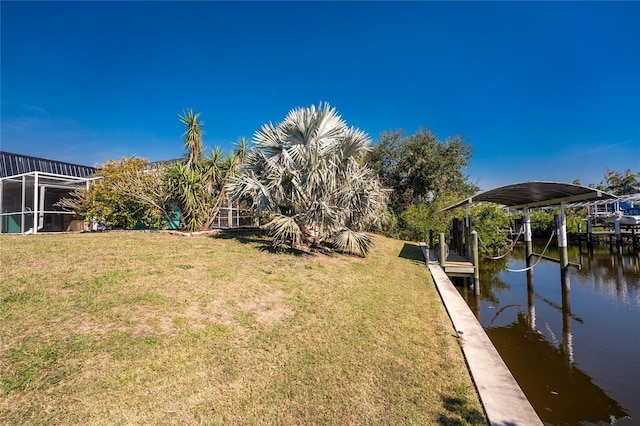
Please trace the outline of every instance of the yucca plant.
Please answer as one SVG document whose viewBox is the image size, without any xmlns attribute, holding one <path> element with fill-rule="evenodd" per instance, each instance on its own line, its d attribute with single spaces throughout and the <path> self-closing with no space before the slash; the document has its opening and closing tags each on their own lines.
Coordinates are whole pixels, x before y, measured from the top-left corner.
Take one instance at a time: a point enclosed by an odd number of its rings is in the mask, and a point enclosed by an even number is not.
<svg viewBox="0 0 640 426">
<path fill-rule="evenodd" d="M 173 164 L 167 167 L 165 173 L 165 187 L 171 201 L 177 205 L 180 211 L 181 227 L 189 231 L 193 231 L 211 228 L 221 205 L 223 187 L 228 177 L 234 174 L 239 167 L 244 157 L 247 144 L 246 140 L 242 137 L 233 153 L 226 155 L 223 150 L 217 147 L 211 150 L 209 156 L 203 155 L 204 146 L 202 136 L 205 132 L 201 129 L 204 123 L 200 120 L 200 113 L 195 113 L 190 109 L 178 117 L 186 129 L 184 133 L 185 161 Z"/>
<path fill-rule="evenodd" d="M 179 115 L 179 119 L 186 128 L 185 132 L 181 135 L 184 137 L 184 146 L 187 152 L 187 157 L 186 168 L 190 169 L 200 161 L 203 149 L 203 142 L 202 137 L 204 133 L 202 126 L 204 123 L 199 118 L 201 113 L 195 113 L 190 108 L 182 114 L 184 115 Z"/>
<path fill-rule="evenodd" d="M 265 124 L 254 135 L 252 149 L 246 154 L 243 168 L 226 184 L 226 192 L 237 202 L 244 202 L 252 206 L 259 213 L 267 212 L 274 215 L 276 223 L 286 220 L 280 216 L 284 210 L 288 210 L 288 216 L 296 223 L 300 231 L 302 243 L 312 246 L 320 246 L 332 239 L 341 230 L 361 231 L 365 226 L 378 220 L 386 207 L 387 195 L 375 174 L 363 164 L 363 158 L 371 148 L 370 138 L 363 132 L 346 124 L 333 108 L 326 103 L 317 107 L 293 109 L 278 125 Z M 274 225 L 269 228 L 276 244 L 282 244 L 276 237 Z M 352 252 L 364 255 L 368 251 L 368 246 Z M 367 237 L 353 240 L 366 245 Z"/>
</svg>

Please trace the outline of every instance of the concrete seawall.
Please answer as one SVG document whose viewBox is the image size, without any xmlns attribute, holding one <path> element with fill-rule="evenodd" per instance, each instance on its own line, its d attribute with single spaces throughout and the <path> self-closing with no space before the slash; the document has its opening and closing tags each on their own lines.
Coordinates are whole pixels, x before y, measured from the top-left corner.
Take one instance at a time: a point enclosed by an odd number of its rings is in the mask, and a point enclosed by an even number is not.
<svg viewBox="0 0 640 426">
<path fill-rule="evenodd" d="M 534 426 L 543 424 L 499 354 L 472 312 L 449 278 L 442 269 L 435 258 L 430 258 L 428 248 L 421 242 L 421 247 L 434 282 L 453 325 L 461 340 L 462 350 L 485 412 L 491 425 L 500 426 L 514 425 Z"/>
</svg>

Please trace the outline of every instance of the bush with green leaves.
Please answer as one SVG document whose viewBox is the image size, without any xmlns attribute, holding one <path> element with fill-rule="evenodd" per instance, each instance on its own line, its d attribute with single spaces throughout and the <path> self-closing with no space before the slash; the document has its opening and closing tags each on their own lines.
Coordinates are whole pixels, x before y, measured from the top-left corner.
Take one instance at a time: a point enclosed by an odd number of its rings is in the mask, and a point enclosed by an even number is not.
<svg viewBox="0 0 640 426">
<path fill-rule="evenodd" d="M 163 189 L 163 179 L 161 170 L 149 169 L 149 164 L 147 160 L 133 156 L 123 158 L 117 161 L 111 160 L 99 167 L 94 175 L 96 179 L 91 182 L 88 189 L 84 188 L 74 190 L 69 198 L 64 198 L 57 204 L 66 210 L 70 210 L 90 221 L 94 220 L 105 223 L 108 228 L 132 229 L 137 226 L 143 226 L 156 229 L 165 227 L 169 209 Z"/>
<path fill-rule="evenodd" d="M 499 205 L 494 203 L 477 203 L 469 207 L 469 215 L 472 221 L 473 229 L 477 231 L 478 235 L 483 247 L 491 251 L 499 251 L 509 246 L 510 242 L 509 229 L 511 217 L 505 209 Z"/>
</svg>

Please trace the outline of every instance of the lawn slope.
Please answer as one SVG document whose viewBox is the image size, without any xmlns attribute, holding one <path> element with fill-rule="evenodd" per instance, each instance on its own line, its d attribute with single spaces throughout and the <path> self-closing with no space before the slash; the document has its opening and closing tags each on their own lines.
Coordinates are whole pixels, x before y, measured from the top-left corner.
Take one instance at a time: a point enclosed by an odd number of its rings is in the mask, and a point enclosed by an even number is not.
<svg viewBox="0 0 640 426">
<path fill-rule="evenodd" d="M 450 323 L 415 244 L 375 236 L 376 246 L 367 259 L 338 255 L 270 252 L 264 236 L 244 234 L 189 238 L 160 233 L 116 232 L 95 234 L 0 236 L 0 424 L 152 424 L 379 425 L 486 424 L 483 414 Z"/>
</svg>

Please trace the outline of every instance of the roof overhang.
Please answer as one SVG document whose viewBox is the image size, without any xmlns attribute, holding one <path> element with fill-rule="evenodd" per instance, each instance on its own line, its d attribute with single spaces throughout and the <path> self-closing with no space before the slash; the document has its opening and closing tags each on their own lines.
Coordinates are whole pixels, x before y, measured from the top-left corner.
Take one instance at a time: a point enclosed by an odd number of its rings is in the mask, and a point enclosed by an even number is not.
<svg viewBox="0 0 640 426">
<path fill-rule="evenodd" d="M 599 201 L 618 198 L 615 195 L 592 188 L 572 184 L 555 182 L 532 181 L 503 186 L 479 193 L 441 210 L 445 211 L 465 206 L 474 202 L 491 202 L 503 205 L 513 209 L 534 208 L 558 205 L 562 203 L 571 203 L 591 201 Z"/>
</svg>

